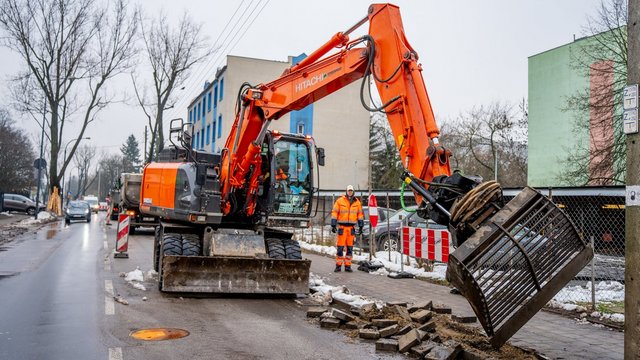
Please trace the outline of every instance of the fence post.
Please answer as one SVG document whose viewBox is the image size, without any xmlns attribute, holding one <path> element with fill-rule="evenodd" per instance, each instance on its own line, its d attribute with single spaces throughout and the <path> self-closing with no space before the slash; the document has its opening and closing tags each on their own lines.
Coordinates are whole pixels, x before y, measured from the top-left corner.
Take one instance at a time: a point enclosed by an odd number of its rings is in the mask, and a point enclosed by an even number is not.
<svg viewBox="0 0 640 360">
<path fill-rule="evenodd" d="M 592 311 L 595 311 L 596 300 L 595 297 L 595 255 L 594 255 L 591 260 L 591 293 Z M 594 247 L 594 238 L 593 234 L 590 238 L 590 242 L 593 249 Z"/>
</svg>

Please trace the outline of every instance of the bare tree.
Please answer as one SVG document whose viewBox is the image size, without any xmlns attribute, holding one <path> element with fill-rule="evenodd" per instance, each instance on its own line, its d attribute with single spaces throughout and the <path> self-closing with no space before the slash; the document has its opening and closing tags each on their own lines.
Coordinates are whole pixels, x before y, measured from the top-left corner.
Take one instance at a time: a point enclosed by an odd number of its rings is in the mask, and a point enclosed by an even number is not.
<svg viewBox="0 0 640 360">
<path fill-rule="evenodd" d="M 77 192 L 75 195 L 76 198 L 83 194 L 89 186 L 93 180 L 89 181 L 90 177 L 90 172 L 92 165 L 92 161 L 96 154 L 96 148 L 92 146 L 83 145 L 79 147 L 79 148 L 74 157 L 74 165 L 79 170 Z"/>
<path fill-rule="evenodd" d="M 512 105 L 496 102 L 486 106 L 475 107 L 452 121 L 445 122 L 441 128 L 441 141 L 443 145 L 452 151 L 451 165 L 454 170 L 458 169 L 468 174 L 479 175 L 486 179 L 493 179 L 497 172 L 499 182 L 504 186 L 521 186 L 526 185 L 527 175 L 526 167 L 527 151 L 527 118 L 526 105 L 523 101 L 516 111 Z"/>
<path fill-rule="evenodd" d="M 34 167 L 35 153 L 31 142 L 25 132 L 14 127 L 10 114 L 5 109 L 0 109 L 0 170 L 0 191 L 7 192 L 13 192 L 29 194 L 30 187 L 34 184 Z"/>
<path fill-rule="evenodd" d="M 371 167 L 372 171 L 371 176 L 372 187 L 375 189 L 398 189 L 401 184 L 400 176 L 403 172 L 403 168 L 391 129 L 385 115 L 381 113 L 373 113 L 370 118 L 370 130 L 369 147 Z"/>
<path fill-rule="evenodd" d="M 95 0 L 0 0 L 0 28 L 4 31 L 3 44 L 20 55 L 25 68 L 15 76 L 12 91 L 16 108 L 20 111 L 31 114 L 39 122 L 45 107 L 48 115 L 47 136 L 50 141 L 49 186 L 59 186 L 62 175 L 73 157 L 81 140 L 76 141 L 65 159 L 58 158 L 67 124 L 74 123 L 72 138 L 82 139 L 88 125 L 95 120 L 99 111 L 116 99 L 106 92 L 106 86 L 111 79 L 131 67 L 136 34 L 138 29 L 137 14 L 129 11 L 126 0 L 115 0 L 107 3 Z"/>
<path fill-rule="evenodd" d="M 163 119 L 164 111 L 171 108 L 175 105 L 174 94 L 175 90 L 182 86 L 194 65 L 202 61 L 214 52 L 213 48 L 208 45 L 207 40 L 203 35 L 201 25 L 194 23 L 185 12 L 176 28 L 171 28 L 165 14 L 161 13 L 157 19 L 148 21 L 140 20 L 143 25 L 142 34 L 145 47 L 147 60 L 151 73 L 151 83 L 147 86 L 139 86 L 137 80 L 132 76 L 138 103 L 147 118 L 151 135 L 151 141 L 148 152 L 145 156 L 145 163 L 151 162 L 164 147 Z"/>
<path fill-rule="evenodd" d="M 622 91 L 627 81 L 627 0 L 603 0 L 596 15 L 588 19 L 588 24 L 585 29 L 585 34 L 588 38 L 584 39 L 571 58 L 571 67 L 579 74 L 590 80 L 590 86 L 575 93 L 568 97 L 564 110 L 574 115 L 573 132 L 577 139 L 584 139 L 577 148 L 566 148 L 567 156 L 563 162 L 566 170 L 558 176 L 559 180 L 572 185 L 608 185 L 624 183 L 626 158 L 626 139 L 622 129 L 621 111 L 614 105 L 622 103 Z"/>
</svg>

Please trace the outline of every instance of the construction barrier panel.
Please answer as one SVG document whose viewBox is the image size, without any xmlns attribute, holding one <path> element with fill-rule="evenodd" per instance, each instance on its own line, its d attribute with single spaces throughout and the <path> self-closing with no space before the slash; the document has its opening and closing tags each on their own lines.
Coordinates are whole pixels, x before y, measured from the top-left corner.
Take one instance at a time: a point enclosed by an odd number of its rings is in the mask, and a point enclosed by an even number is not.
<svg viewBox="0 0 640 360">
<path fill-rule="evenodd" d="M 449 231 L 442 229 L 431 229 L 412 227 L 401 227 L 401 233 L 402 247 L 404 255 L 435 261 L 447 263 L 449 258 L 450 242 L 451 237 Z"/>
<path fill-rule="evenodd" d="M 119 214 L 118 221 L 116 244 L 114 255 L 114 258 L 128 258 L 128 245 L 129 225 L 129 221 L 130 217 L 126 214 Z"/>
</svg>

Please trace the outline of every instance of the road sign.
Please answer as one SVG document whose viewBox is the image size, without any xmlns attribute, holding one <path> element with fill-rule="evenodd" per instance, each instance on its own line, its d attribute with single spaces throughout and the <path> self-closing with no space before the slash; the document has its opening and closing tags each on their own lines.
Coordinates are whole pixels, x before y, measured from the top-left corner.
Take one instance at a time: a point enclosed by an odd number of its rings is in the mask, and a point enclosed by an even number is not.
<svg viewBox="0 0 640 360">
<path fill-rule="evenodd" d="M 624 110 L 623 115 L 623 129 L 625 134 L 631 134 L 638 133 L 638 108 L 634 109 Z"/>
<path fill-rule="evenodd" d="M 119 214 L 117 234 L 115 251 L 114 252 L 114 258 L 128 258 L 128 247 L 129 221 L 129 215 L 125 214 Z"/>
<path fill-rule="evenodd" d="M 39 158 L 34 161 L 34 167 L 37 169 L 45 169 L 47 165 L 47 164 L 46 160 L 42 158 Z"/>
<path fill-rule="evenodd" d="M 634 109 L 638 108 L 638 84 L 632 84 L 634 85 L 629 85 L 624 88 L 623 95 L 623 109 L 625 110 Z"/>
<path fill-rule="evenodd" d="M 379 217 L 378 216 L 377 202 L 376 198 L 374 194 L 370 194 L 368 201 L 368 204 L 369 218 L 371 226 L 375 228 L 377 226 Z"/>
</svg>

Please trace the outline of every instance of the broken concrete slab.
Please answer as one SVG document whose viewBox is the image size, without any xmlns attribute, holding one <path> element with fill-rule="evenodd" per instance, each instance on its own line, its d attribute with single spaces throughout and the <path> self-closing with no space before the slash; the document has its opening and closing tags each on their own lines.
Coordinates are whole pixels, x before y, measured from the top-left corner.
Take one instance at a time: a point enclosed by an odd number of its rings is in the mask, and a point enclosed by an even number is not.
<svg viewBox="0 0 640 360">
<path fill-rule="evenodd" d="M 407 309 L 406 307 L 397 305 L 394 307 L 395 312 L 402 318 L 407 321 L 412 321 L 411 315 Z"/>
<path fill-rule="evenodd" d="M 477 353 L 464 349 L 461 354 L 458 358 L 460 358 L 463 360 L 483 360 L 486 358 Z"/>
<path fill-rule="evenodd" d="M 387 306 L 391 307 L 398 306 L 405 307 L 407 306 L 407 302 L 401 301 L 389 301 L 388 303 L 387 301 Z"/>
<path fill-rule="evenodd" d="M 451 315 L 451 319 L 459 323 L 473 323 L 477 321 L 477 317 L 476 316 L 468 315 Z"/>
<path fill-rule="evenodd" d="M 340 320 L 339 320 L 335 318 L 325 318 L 320 321 L 321 328 L 322 327 L 323 328 L 336 329 L 340 327 Z"/>
<path fill-rule="evenodd" d="M 419 310 L 431 310 L 432 308 L 432 301 L 420 301 L 422 302 L 415 303 L 409 306 L 408 306 L 407 310 L 411 313 L 412 313 Z"/>
<path fill-rule="evenodd" d="M 417 330 L 413 329 L 399 339 L 399 352 L 403 353 L 409 351 L 411 348 L 420 343 L 419 336 Z"/>
<path fill-rule="evenodd" d="M 419 338 L 421 342 L 429 339 L 429 333 L 425 331 L 419 330 L 417 330 L 419 335 Z"/>
<path fill-rule="evenodd" d="M 311 307 L 307 309 L 307 313 L 306 316 L 310 318 L 315 318 L 319 317 L 324 313 L 328 311 L 328 309 L 321 307 Z"/>
<path fill-rule="evenodd" d="M 416 322 L 420 324 L 423 324 L 432 319 L 433 315 L 433 312 L 428 310 L 418 310 L 410 315 L 411 319 Z"/>
<path fill-rule="evenodd" d="M 424 331 L 427 332 L 435 332 L 437 326 L 435 321 L 430 321 L 419 327 L 418 326 L 418 330 Z"/>
<path fill-rule="evenodd" d="M 414 328 L 411 324 L 409 324 L 399 329 L 399 332 L 398 330 L 397 335 L 403 335 L 407 333 Z"/>
<path fill-rule="evenodd" d="M 452 360 L 456 359 L 463 350 L 461 345 L 457 344 L 455 347 L 451 347 L 440 345 L 433 347 L 426 355 L 423 359 L 436 360 Z"/>
<path fill-rule="evenodd" d="M 386 339 L 383 338 L 376 341 L 376 350 L 379 351 L 390 351 L 394 352 L 398 350 L 398 340 Z"/>
<path fill-rule="evenodd" d="M 360 327 L 360 325 L 355 321 L 351 321 L 344 324 L 344 325 L 346 329 L 354 330 L 355 329 L 359 329 Z"/>
<path fill-rule="evenodd" d="M 451 307 L 448 306 L 443 304 L 433 304 L 433 305 L 431 310 L 436 313 L 441 314 L 451 314 Z"/>
<path fill-rule="evenodd" d="M 396 324 L 397 325 L 392 325 L 388 327 L 380 329 L 379 331 L 380 337 L 384 338 L 389 337 L 396 334 L 400 329 L 400 326 Z"/>
<path fill-rule="evenodd" d="M 369 312 L 373 311 L 377 309 L 377 306 L 373 303 L 369 303 L 364 305 L 360 308 L 361 312 Z"/>
<path fill-rule="evenodd" d="M 423 359 L 425 355 L 431 351 L 431 350 L 438 345 L 432 342 L 425 342 L 411 348 L 410 351 L 411 354 L 416 355 L 419 359 Z"/>
<path fill-rule="evenodd" d="M 331 312 L 332 316 L 344 322 L 354 321 L 355 317 L 343 311 L 336 309 L 332 309 Z"/>
<path fill-rule="evenodd" d="M 374 329 L 368 329 L 364 328 L 359 330 L 359 337 L 363 339 L 377 340 L 380 336 L 378 330 Z"/>
<path fill-rule="evenodd" d="M 398 321 L 396 320 L 390 319 L 386 319 L 382 318 L 384 319 L 372 319 L 371 322 L 373 325 L 379 328 L 384 328 L 389 326 L 398 324 Z"/>
<path fill-rule="evenodd" d="M 361 308 L 354 306 L 352 306 L 350 310 L 350 313 L 356 316 L 361 316 Z"/>
<path fill-rule="evenodd" d="M 352 305 L 344 301 L 337 299 L 333 298 L 332 306 L 335 308 L 337 308 L 344 311 L 350 311 L 352 306 Z"/>
</svg>

